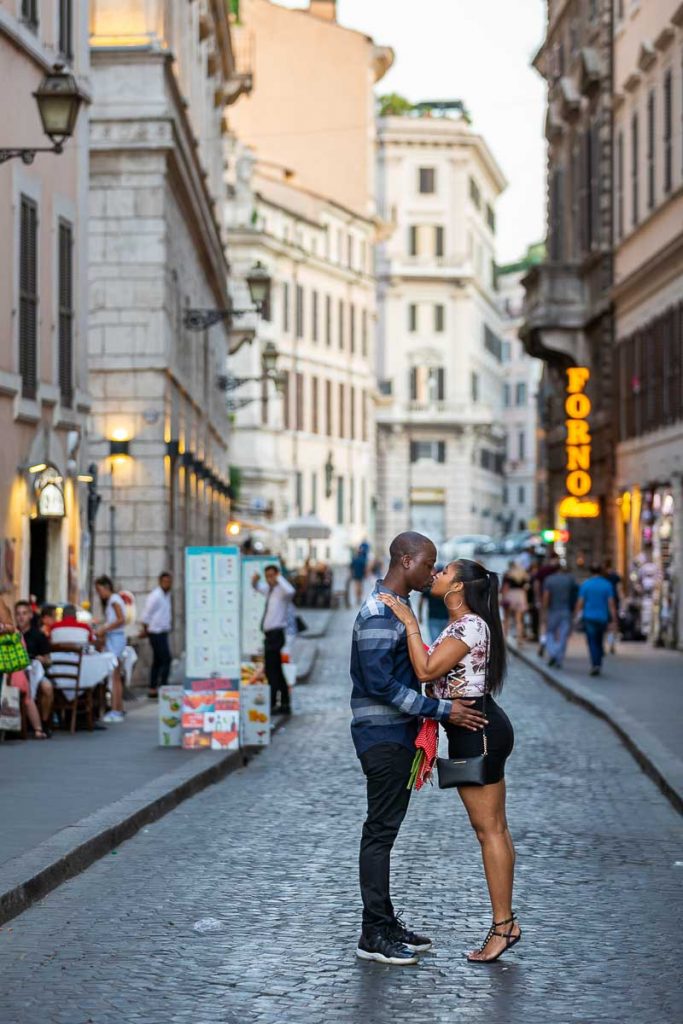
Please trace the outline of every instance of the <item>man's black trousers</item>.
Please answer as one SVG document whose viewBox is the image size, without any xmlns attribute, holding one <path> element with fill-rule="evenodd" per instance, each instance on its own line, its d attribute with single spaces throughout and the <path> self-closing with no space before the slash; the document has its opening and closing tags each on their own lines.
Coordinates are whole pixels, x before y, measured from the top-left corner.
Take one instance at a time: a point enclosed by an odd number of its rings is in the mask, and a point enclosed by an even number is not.
<svg viewBox="0 0 683 1024">
<path fill-rule="evenodd" d="M 289 692 L 282 666 L 281 657 L 281 651 L 285 644 L 285 631 L 280 629 L 264 631 L 265 643 L 265 672 L 270 686 L 271 696 L 271 712 L 278 706 L 285 711 L 289 710 L 290 705 Z"/>
<path fill-rule="evenodd" d="M 150 671 L 149 688 L 155 690 L 167 684 L 172 660 L 167 632 L 149 633 L 149 639 L 153 654 L 153 659 Z"/>
<path fill-rule="evenodd" d="M 359 864 L 361 893 L 363 904 L 363 931 L 365 935 L 394 921 L 394 910 L 390 896 L 390 854 L 409 804 L 411 792 L 407 787 L 415 752 L 400 744 L 384 743 L 373 746 L 360 756 L 361 766 L 366 777 L 368 810 L 362 833 Z"/>
</svg>

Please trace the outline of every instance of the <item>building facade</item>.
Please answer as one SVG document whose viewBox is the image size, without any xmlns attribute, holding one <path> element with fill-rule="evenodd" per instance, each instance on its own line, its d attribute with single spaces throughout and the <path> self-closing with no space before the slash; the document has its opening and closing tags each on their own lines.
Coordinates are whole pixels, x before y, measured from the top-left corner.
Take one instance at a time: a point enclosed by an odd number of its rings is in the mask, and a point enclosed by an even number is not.
<svg viewBox="0 0 683 1024">
<path fill-rule="evenodd" d="M 251 320 L 256 340 L 243 346 L 228 363 L 229 376 L 259 376 L 265 344 L 277 348 L 283 392 L 253 381 L 250 386 L 257 400 L 235 411 L 234 460 L 240 471 L 239 514 L 253 525 L 267 525 L 313 511 L 333 530 L 329 541 L 314 544 L 314 555 L 334 563 L 348 563 L 349 549 L 371 535 L 375 488 L 373 435 L 375 298 L 373 248 L 378 228 L 375 215 L 375 131 L 373 87 L 389 67 L 394 56 L 365 35 L 337 24 L 335 0 L 313 0 L 305 10 L 288 10 L 266 0 L 242 0 L 238 37 L 253 41 L 254 91 L 230 111 L 230 126 L 235 139 L 229 161 L 231 194 L 225 209 L 230 222 L 228 253 L 233 270 L 233 297 L 237 306 L 249 305 L 244 276 L 258 259 L 272 278 L 267 317 Z M 289 560 L 304 560 L 308 545 L 290 545 Z M 235 405 L 249 391 L 235 390 Z"/>
<path fill-rule="evenodd" d="M 378 299 L 377 372 L 380 393 L 377 411 L 377 530 L 379 547 L 385 549 L 395 534 L 411 528 L 427 534 L 438 543 L 457 534 L 501 534 L 503 513 L 502 324 L 495 284 L 495 203 L 506 182 L 484 139 L 472 130 L 460 105 L 422 106 L 420 115 L 380 117 L 378 124 L 378 192 L 380 217 L 391 226 L 390 236 L 377 247 Z"/>
<path fill-rule="evenodd" d="M 188 545 L 222 543 L 229 516 L 229 416 L 220 382 L 225 370 L 229 328 L 224 321 L 194 331 L 188 310 L 225 310 L 229 305 L 228 276 L 221 225 L 224 187 L 224 110 L 250 82 L 236 72 L 226 5 L 220 3 L 148 0 L 92 0 L 91 53 L 94 94 L 90 130 L 90 304 L 88 358 L 93 405 L 90 451 L 98 469 L 102 504 L 97 518 L 95 572 L 106 571 L 141 598 L 154 584 L 160 570 L 171 569 L 177 579 L 177 626 L 182 620 L 183 549 Z"/>
<path fill-rule="evenodd" d="M 17 158 L 0 164 L 0 478 L 0 588 L 7 603 L 33 593 L 39 601 L 78 600 L 83 594 L 83 519 L 86 485 L 78 479 L 87 466 L 84 437 L 89 404 L 86 376 L 87 269 L 88 107 L 82 104 L 73 138 L 65 143 L 63 154 L 38 153 L 30 165 Z M 0 69 L 6 89 L 11 82 L 12 99 L 3 106 L 3 145 L 20 148 L 48 146 L 32 93 L 57 61 L 74 75 L 84 96 L 89 97 L 88 6 L 85 0 L 64 4 L 2 0 L 0 7 Z"/>
<path fill-rule="evenodd" d="M 502 360 L 504 371 L 503 396 L 503 422 L 505 429 L 505 479 L 503 491 L 503 531 L 507 533 L 516 531 L 544 529 L 537 510 L 544 507 L 543 489 L 540 477 L 539 455 L 543 454 L 542 440 L 539 436 L 538 411 L 540 382 L 543 366 L 541 361 L 528 355 L 518 334 L 523 322 L 524 289 L 522 281 L 531 268 L 543 258 L 538 246 L 530 248 L 523 260 L 497 267 L 498 288 L 503 330 Z"/>
<path fill-rule="evenodd" d="M 637 4 L 627 0 L 615 5 L 614 44 L 614 184 L 615 272 L 612 292 L 616 326 L 617 427 L 615 528 L 620 572 L 638 579 L 644 566 L 653 586 L 645 588 L 641 626 L 654 643 L 670 646 L 683 645 L 683 6 L 679 0 L 666 0 L 653 4 Z"/>
<path fill-rule="evenodd" d="M 613 0 L 549 0 L 547 35 L 533 63 L 548 85 L 546 132 L 548 143 L 548 231 L 546 259 L 527 274 L 523 336 L 528 353 L 545 361 L 539 414 L 546 439 L 547 505 L 542 513 L 546 526 L 570 528 L 569 559 L 598 560 L 613 550 L 615 434 L 614 419 L 615 386 L 613 364 L 614 321 L 610 289 L 613 282 L 612 224 L 612 76 Z M 568 368 L 582 368 L 581 380 L 567 377 Z M 575 419 L 579 426 L 567 427 L 568 419 Z M 586 414 L 573 418 L 572 411 Z"/>
</svg>

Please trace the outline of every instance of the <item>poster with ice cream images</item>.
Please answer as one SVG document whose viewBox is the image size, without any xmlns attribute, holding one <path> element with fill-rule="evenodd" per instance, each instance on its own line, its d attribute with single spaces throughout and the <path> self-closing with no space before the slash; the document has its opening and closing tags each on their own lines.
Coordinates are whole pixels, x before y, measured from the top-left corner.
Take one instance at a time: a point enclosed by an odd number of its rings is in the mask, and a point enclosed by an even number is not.
<svg viewBox="0 0 683 1024">
<path fill-rule="evenodd" d="M 269 745 L 271 732 L 270 699 L 270 689 L 262 671 L 262 667 L 250 662 L 243 662 L 240 681 L 241 747 Z"/>
<path fill-rule="evenodd" d="M 240 693 L 238 679 L 215 678 L 186 681 L 182 699 L 183 748 L 190 749 L 234 750 L 239 748 Z"/>
</svg>

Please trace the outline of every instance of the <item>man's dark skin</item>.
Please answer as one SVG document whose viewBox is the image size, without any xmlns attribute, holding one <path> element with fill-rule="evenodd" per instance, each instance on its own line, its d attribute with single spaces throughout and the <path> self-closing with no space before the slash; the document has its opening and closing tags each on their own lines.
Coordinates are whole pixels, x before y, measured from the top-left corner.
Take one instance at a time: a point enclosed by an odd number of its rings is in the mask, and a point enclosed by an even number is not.
<svg viewBox="0 0 683 1024">
<path fill-rule="evenodd" d="M 431 542 L 422 540 L 419 534 L 407 533 L 396 539 L 405 543 L 406 553 L 402 554 L 399 561 L 391 565 L 383 581 L 384 586 L 398 595 L 407 598 L 412 590 L 423 592 L 433 581 L 437 555 L 436 549 Z M 453 700 L 449 723 L 472 730 L 483 729 L 485 720 L 481 712 L 471 709 L 474 700 Z M 411 548 L 413 553 L 407 553 Z"/>
</svg>

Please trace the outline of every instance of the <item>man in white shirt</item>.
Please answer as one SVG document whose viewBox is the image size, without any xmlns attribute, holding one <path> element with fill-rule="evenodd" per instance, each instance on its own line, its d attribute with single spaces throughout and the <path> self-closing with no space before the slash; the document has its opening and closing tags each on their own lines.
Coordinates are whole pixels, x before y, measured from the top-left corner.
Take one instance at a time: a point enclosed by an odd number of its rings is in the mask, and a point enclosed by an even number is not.
<svg viewBox="0 0 683 1024">
<path fill-rule="evenodd" d="M 291 603 L 295 593 L 294 587 L 281 576 L 277 566 L 269 565 L 264 570 L 265 582 L 261 582 L 259 573 L 255 574 L 252 579 L 252 586 L 266 597 L 266 603 L 261 624 L 265 640 L 265 672 L 271 689 L 271 714 L 280 713 L 286 715 L 291 713 L 289 693 L 281 662 L 281 651 L 285 644 L 285 632 Z"/>
<path fill-rule="evenodd" d="M 158 586 L 149 594 L 141 621 L 142 630 L 140 635 L 149 639 L 153 654 L 153 658 L 150 673 L 148 696 L 153 699 L 158 698 L 158 688 L 167 684 L 172 658 L 169 643 L 169 636 L 172 626 L 172 610 L 171 599 L 172 577 L 171 572 L 162 572 L 159 578 Z"/>
</svg>

